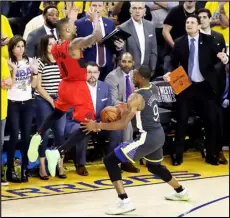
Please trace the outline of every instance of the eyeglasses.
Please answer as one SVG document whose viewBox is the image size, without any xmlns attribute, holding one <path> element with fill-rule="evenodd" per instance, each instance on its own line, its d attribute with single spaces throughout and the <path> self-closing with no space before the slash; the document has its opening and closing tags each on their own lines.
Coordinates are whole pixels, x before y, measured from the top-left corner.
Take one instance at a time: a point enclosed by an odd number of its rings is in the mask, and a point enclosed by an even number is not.
<svg viewBox="0 0 230 218">
<path fill-rule="evenodd" d="M 135 11 L 138 11 L 136 10 L 141 11 L 145 9 L 146 8 L 141 7 L 137 7 L 139 8 L 135 7 L 130 8 Z"/>
<path fill-rule="evenodd" d="M 97 71 L 93 72 L 89 71 L 86 73 L 91 74 L 96 74 L 94 75 L 99 74 L 99 71 Z"/>
</svg>

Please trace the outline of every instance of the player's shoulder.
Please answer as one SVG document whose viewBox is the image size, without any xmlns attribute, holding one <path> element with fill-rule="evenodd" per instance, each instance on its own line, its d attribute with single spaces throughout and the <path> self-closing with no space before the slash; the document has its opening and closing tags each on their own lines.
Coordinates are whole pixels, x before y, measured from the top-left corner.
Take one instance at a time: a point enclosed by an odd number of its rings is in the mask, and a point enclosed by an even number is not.
<svg viewBox="0 0 230 218">
<path fill-rule="evenodd" d="M 131 94 L 130 97 L 131 98 L 136 100 L 139 101 L 143 99 L 143 94 L 142 90 L 137 90 Z"/>
<path fill-rule="evenodd" d="M 60 41 L 58 41 L 54 44 L 57 46 L 64 47 L 68 46 L 71 42 L 71 40 L 66 40 L 62 42 Z"/>
<path fill-rule="evenodd" d="M 52 50 L 57 50 L 65 53 L 66 52 L 68 51 L 68 48 L 71 41 L 70 40 L 66 40 L 62 42 L 60 41 L 55 42 L 55 43 L 52 48 Z"/>
</svg>

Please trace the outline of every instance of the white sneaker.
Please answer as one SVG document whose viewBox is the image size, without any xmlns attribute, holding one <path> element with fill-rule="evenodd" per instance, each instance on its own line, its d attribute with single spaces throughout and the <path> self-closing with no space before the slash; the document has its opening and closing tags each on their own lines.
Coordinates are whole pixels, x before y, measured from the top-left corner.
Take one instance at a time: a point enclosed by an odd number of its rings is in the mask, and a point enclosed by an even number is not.
<svg viewBox="0 0 230 218">
<path fill-rule="evenodd" d="M 48 164 L 48 168 L 49 172 L 52 177 L 55 177 L 56 173 L 56 168 L 60 158 L 60 154 L 58 150 L 46 150 L 46 152 L 45 152 Z"/>
<path fill-rule="evenodd" d="M 35 134 L 32 138 L 30 142 L 30 143 L 27 155 L 28 155 L 28 158 L 30 162 L 35 162 L 38 158 L 39 154 L 38 156 L 38 149 L 42 141 L 42 139 L 40 135 L 39 134 Z"/>
<path fill-rule="evenodd" d="M 165 197 L 166 200 L 179 201 L 189 201 L 190 199 L 188 194 L 188 190 L 186 189 L 185 188 L 182 192 L 178 193 L 176 191 L 174 192 L 170 195 Z"/>
<path fill-rule="evenodd" d="M 122 200 L 120 200 L 114 208 L 107 209 L 109 210 L 105 212 L 107 213 L 105 214 L 110 215 L 117 215 L 127 213 L 135 210 L 136 209 L 135 207 L 129 198 Z"/>
<path fill-rule="evenodd" d="M 1 178 L 1 186 L 8 186 L 10 184 L 8 182 Z"/>
</svg>

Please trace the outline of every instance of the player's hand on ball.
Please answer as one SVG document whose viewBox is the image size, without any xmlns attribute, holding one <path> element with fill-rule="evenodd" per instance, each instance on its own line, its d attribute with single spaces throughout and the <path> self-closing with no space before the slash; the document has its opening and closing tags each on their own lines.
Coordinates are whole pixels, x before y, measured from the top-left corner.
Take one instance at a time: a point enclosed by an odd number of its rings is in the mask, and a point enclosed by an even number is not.
<svg viewBox="0 0 230 218">
<path fill-rule="evenodd" d="M 95 121 L 86 119 L 87 122 L 83 122 L 79 123 L 81 124 L 81 127 L 79 127 L 83 130 L 82 131 L 86 133 L 87 136 L 90 132 L 98 132 L 101 130 L 97 128 L 97 123 Z"/>
<path fill-rule="evenodd" d="M 121 116 L 127 109 L 127 103 L 121 102 L 122 103 L 118 103 L 117 105 L 114 106 L 119 109 Z"/>
</svg>

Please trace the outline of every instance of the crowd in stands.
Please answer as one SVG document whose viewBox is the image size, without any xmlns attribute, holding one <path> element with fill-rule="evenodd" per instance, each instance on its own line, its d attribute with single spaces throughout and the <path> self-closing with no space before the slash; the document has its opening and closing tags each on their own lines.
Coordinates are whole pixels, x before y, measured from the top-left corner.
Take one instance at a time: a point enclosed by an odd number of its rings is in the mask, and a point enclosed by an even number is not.
<svg viewBox="0 0 230 218">
<path fill-rule="evenodd" d="M 118 27 L 132 35 L 125 41 L 121 40 L 112 46 L 107 46 L 97 43 L 91 47 L 83 50 L 84 59 L 89 63 L 87 69 L 87 81 L 96 114 L 96 119 L 100 122 L 100 113 L 106 106 L 115 105 L 121 102 L 126 102 L 128 97 L 135 89 L 132 81 L 133 69 L 143 65 L 147 66 L 152 73 L 152 80 L 159 88 L 159 96 L 160 115 L 163 123 L 166 115 L 170 118 L 164 123 L 165 133 L 169 138 L 176 138 L 175 143 L 167 139 L 165 147 L 170 155 L 172 164 L 176 166 L 183 164 L 183 154 L 185 150 L 185 136 L 189 135 L 192 142 L 199 144 L 198 148 L 205 157 L 206 163 L 214 165 L 228 164 L 223 152 L 223 146 L 229 146 L 230 141 L 228 135 L 230 131 L 229 82 L 229 64 L 223 64 L 220 60 L 215 65 L 215 79 L 207 74 L 202 79 L 208 87 L 215 83 L 211 89 L 215 95 L 215 106 L 211 105 L 207 94 L 197 92 L 179 99 L 172 92 L 168 83 L 163 80 L 163 75 L 175 69 L 175 50 L 174 45 L 177 39 L 185 35 L 188 31 L 185 27 L 186 21 L 189 16 L 198 16 L 200 21 L 200 34 L 212 35 L 219 52 L 223 51 L 229 54 L 229 2 L 197 1 L 173 2 L 91 2 L 25 1 L 1 1 L 1 149 L 7 153 L 7 162 L 2 164 L 2 173 L 1 185 L 8 184 L 3 178 L 12 183 L 28 182 L 28 159 L 27 154 L 31 136 L 41 124 L 46 117 L 54 108 L 54 102 L 58 94 L 58 87 L 61 80 L 59 69 L 51 52 L 52 46 L 59 38 L 56 26 L 58 20 L 67 17 L 73 20 L 77 29 L 77 37 L 84 37 L 90 35 L 93 31 L 93 24 L 86 18 L 89 10 L 96 9 L 100 14 L 101 30 L 104 37 Z M 86 167 L 88 147 L 89 143 L 94 144 L 94 153 L 98 152 L 103 156 L 109 153 L 122 141 L 132 140 L 136 133 L 131 124 L 123 131 L 103 131 L 98 134 L 91 134 L 81 141 L 82 146 L 70 151 L 70 158 L 73 159 L 77 174 L 84 176 L 90 175 Z M 45 151 L 51 144 L 60 145 L 65 141 L 73 131 L 80 127 L 80 123 L 72 117 L 72 107 L 67 114 L 57 121 L 53 127 L 44 135 L 39 151 L 39 167 L 38 177 L 42 180 L 50 180 L 46 169 Z M 17 174 L 15 170 L 15 151 L 19 147 L 21 154 L 21 175 Z M 128 172 L 139 172 L 138 167 L 131 163 L 121 164 L 121 169 Z M 64 171 L 64 163 L 62 162 L 57 170 L 58 177 L 64 180 L 67 176 Z M 211 119 L 207 126 L 203 119 L 209 113 L 216 119 Z M 207 52 L 197 60 L 205 62 L 209 60 Z M 215 127 L 215 138 L 211 129 L 210 125 Z M 187 99 L 194 100 L 196 104 L 191 105 Z M 194 80 L 194 86 L 198 86 L 200 81 Z M 215 111 L 211 112 L 209 105 L 214 107 Z M 9 134 L 9 142 L 3 139 Z M 189 115 L 188 106 L 192 111 Z M 165 91 L 161 91 L 163 86 Z M 164 100 L 166 96 L 171 96 Z"/>
</svg>

